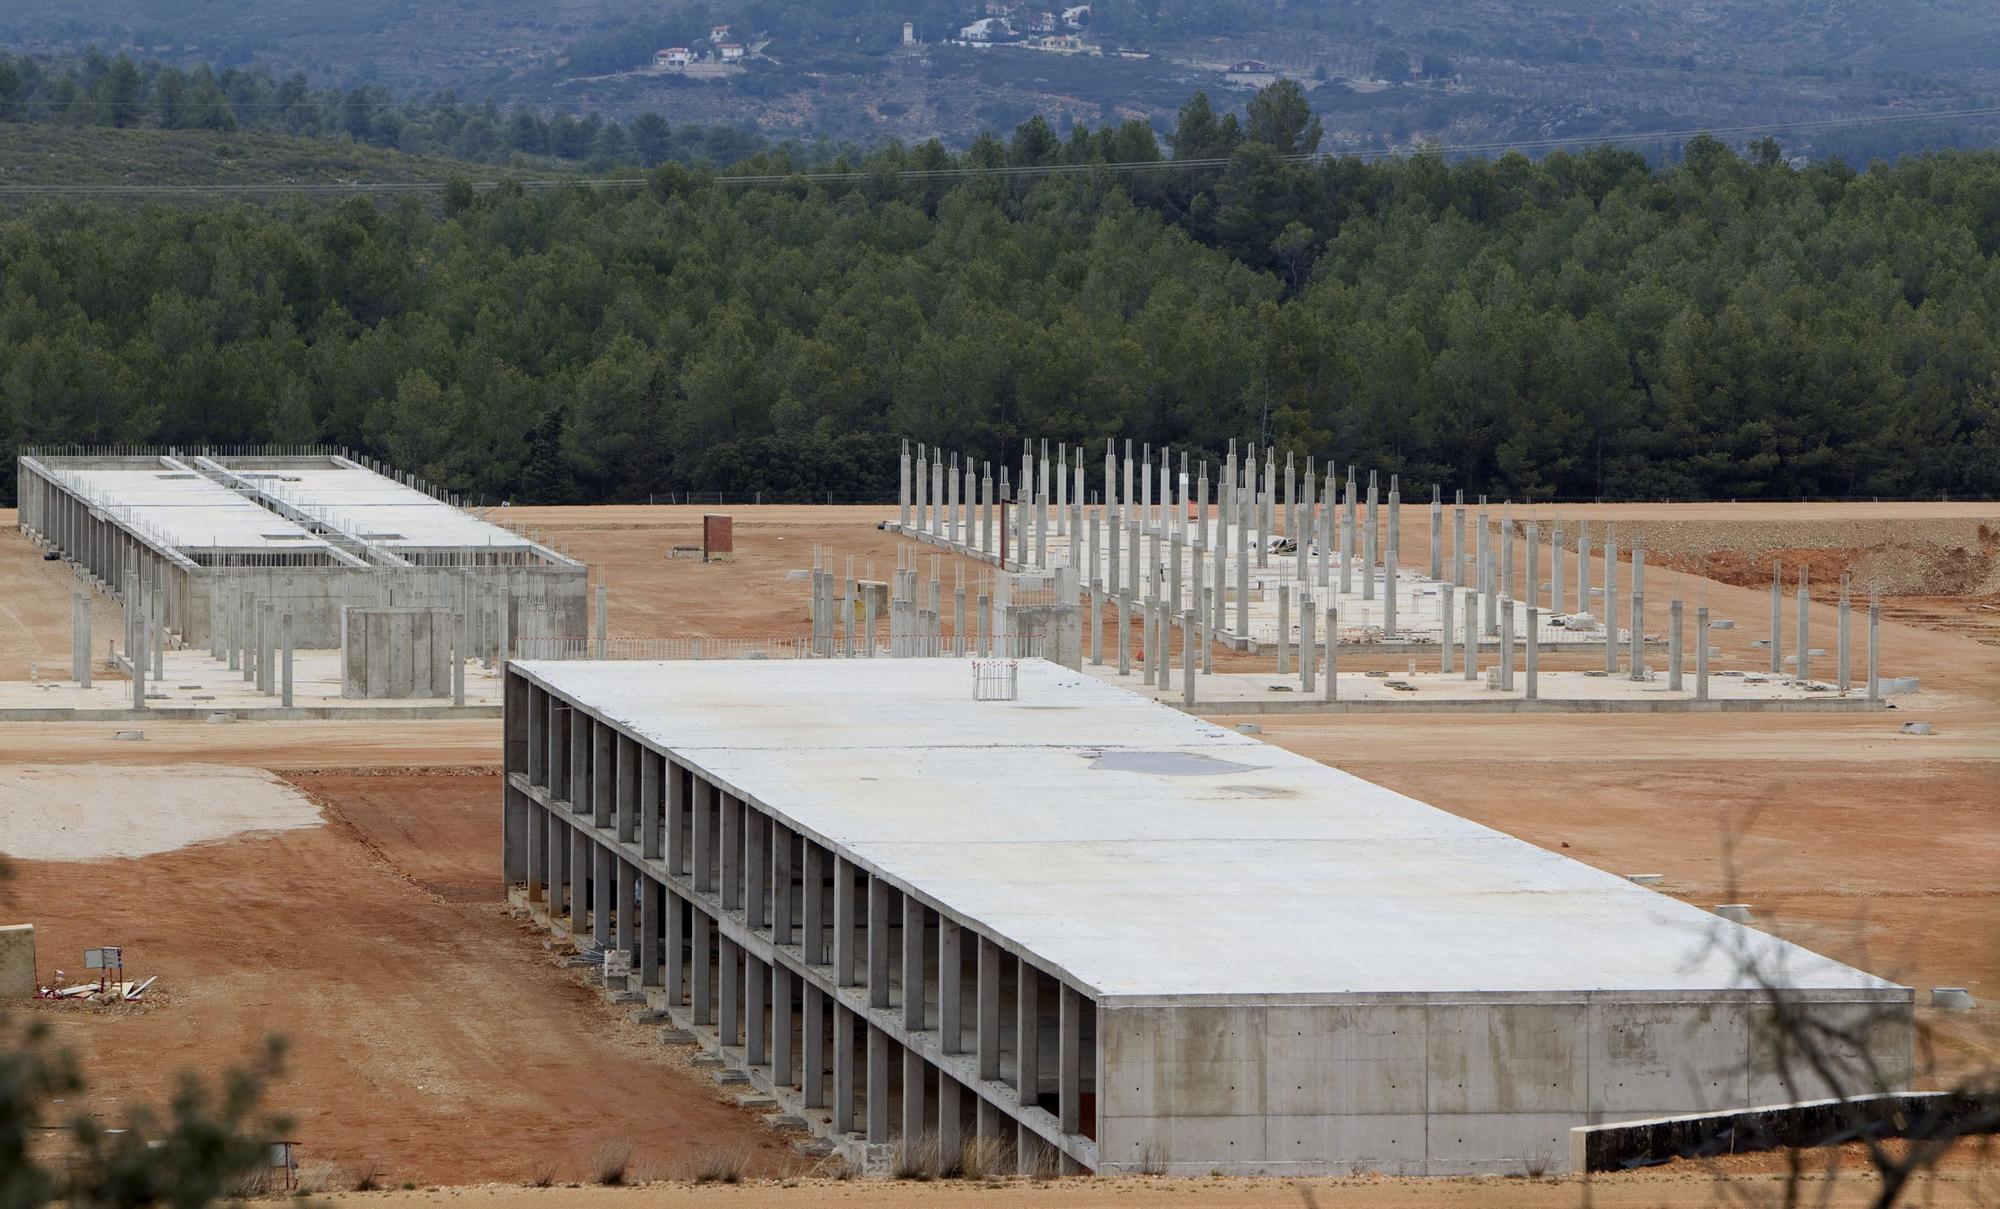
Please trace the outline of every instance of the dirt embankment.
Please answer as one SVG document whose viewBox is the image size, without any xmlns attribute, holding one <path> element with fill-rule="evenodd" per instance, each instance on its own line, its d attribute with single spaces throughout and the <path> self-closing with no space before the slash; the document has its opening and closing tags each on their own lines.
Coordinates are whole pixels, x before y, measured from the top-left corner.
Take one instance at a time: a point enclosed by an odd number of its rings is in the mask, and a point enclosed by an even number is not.
<svg viewBox="0 0 2000 1209">
<path fill-rule="evenodd" d="M 1782 566 L 1787 585 L 1795 584 L 1800 567 L 1807 570 L 1810 590 L 1817 599 L 1835 598 L 1844 577 L 1857 595 L 1982 597 L 2000 594 L 2000 519 L 1915 518 L 1905 519 L 1774 520 L 1770 521 L 1656 520 L 1620 521 L 1612 532 L 1622 548 L 1644 547 L 1649 561 L 1738 586 L 1768 586 L 1774 563 Z M 1601 546 L 1604 529 L 1593 525 L 1593 542 Z M 1565 544 L 1574 549 L 1574 531 L 1565 533 Z"/>
</svg>

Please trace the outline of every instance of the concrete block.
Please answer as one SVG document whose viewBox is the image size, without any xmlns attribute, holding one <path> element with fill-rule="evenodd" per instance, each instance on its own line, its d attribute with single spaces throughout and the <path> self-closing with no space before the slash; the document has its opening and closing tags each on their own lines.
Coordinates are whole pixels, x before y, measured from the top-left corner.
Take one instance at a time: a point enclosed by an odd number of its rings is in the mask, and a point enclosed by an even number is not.
<svg viewBox="0 0 2000 1209">
<path fill-rule="evenodd" d="M 34 927 L 30 924 L 0 926 L 0 1000 L 32 997 L 36 990 L 36 964 Z"/>
</svg>

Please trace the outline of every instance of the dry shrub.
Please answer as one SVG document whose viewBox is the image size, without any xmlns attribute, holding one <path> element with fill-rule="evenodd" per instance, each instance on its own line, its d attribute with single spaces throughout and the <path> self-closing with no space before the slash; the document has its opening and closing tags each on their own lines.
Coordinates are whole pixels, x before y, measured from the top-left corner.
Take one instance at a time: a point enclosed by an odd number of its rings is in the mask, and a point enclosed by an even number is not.
<svg viewBox="0 0 2000 1209">
<path fill-rule="evenodd" d="M 1009 1174 L 1014 1166 L 1012 1148 L 1000 1138 L 992 1137 L 966 1139 L 959 1149 L 956 1174 L 963 1179 L 978 1180 Z"/>
<path fill-rule="evenodd" d="M 936 1137 L 927 1133 L 913 1140 L 906 1139 L 898 1143 L 892 1163 L 891 1173 L 894 1179 L 925 1181 L 932 1179 L 938 1165 Z"/>
<path fill-rule="evenodd" d="M 598 1151 L 592 1166 L 594 1182 L 604 1186 L 620 1186 L 626 1183 L 632 1157 L 633 1148 L 631 1143 L 623 1141 L 606 1142 Z"/>
<path fill-rule="evenodd" d="M 296 1174 L 295 1188 L 298 1193 L 309 1196 L 331 1191 L 340 1180 L 340 1168 L 329 1159 L 300 1164 Z"/>
<path fill-rule="evenodd" d="M 710 1152 L 695 1162 L 690 1177 L 695 1184 L 721 1183 L 733 1185 L 742 1182 L 748 1165 L 748 1152 L 738 1149 L 724 1149 Z"/>
</svg>

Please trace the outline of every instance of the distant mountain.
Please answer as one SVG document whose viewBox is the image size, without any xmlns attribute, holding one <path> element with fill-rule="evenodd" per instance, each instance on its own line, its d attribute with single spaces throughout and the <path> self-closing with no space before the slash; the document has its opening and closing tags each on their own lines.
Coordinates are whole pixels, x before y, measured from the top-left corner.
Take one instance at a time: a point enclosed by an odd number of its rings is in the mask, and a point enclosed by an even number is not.
<svg viewBox="0 0 2000 1209">
<path fill-rule="evenodd" d="M 1168 129 L 1174 109 L 1197 87 L 1232 108 L 1276 74 L 1305 82 L 1333 150 L 1514 143 L 1956 111 L 2000 104 L 2000 29 L 1990 0 L 1350 0 L 1095 0 L 1087 6 L 1035 1 L 681 0 L 639 13 L 625 0 L 191 0 L 165 9 L 153 0 L 13 0 L 0 15 L 0 47 L 68 54 L 95 47 L 173 63 L 259 64 L 281 73 L 304 70 L 315 86 L 379 83 L 404 96 L 451 89 L 461 99 L 620 118 L 655 111 L 677 123 L 748 124 L 775 138 L 968 140 L 983 129 L 1008 129 L 1034 113 L 1094 126 L 1136 116 Z M 1804 125 L 1780 140 L 1791 153 L 1885 154 L 1912 147 L 1994 143 L 2000 122 L 1957 118 L 1910 127 L 1886 123 L 1839 131 Z M 976 43 L 956 44 L 965 30 L 988 17 Z M 671 47 L 690 51 L 686 64 L 660 55 Z"/>
</svg>

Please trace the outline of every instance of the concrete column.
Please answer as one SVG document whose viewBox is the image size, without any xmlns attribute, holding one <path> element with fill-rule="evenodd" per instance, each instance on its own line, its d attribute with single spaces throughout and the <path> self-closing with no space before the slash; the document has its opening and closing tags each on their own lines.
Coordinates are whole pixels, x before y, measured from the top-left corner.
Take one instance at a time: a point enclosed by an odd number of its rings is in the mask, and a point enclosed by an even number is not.
<svg viewBox="0 0 2000 1209">
<path fill-rule="evenodd" d="M 1438 484 L 1434 484 L 1430 510 L 1430 553 L 1429 578 L 1434 581 L 1441 580 L 1442 560 L 1442 509 L 1441 492 Z"/>
<path fill-rule="evenodd" d="M 278 690 L 275 659 L 277 643 L 276 605 L 266 601 L 260 608 L 260 630 L 259 673 L 260 689 L 265 696 L 275 696 Z"/>
<path fill-rule="evenodd" d="M 886 1009 L 891 1006 L 889 981 L 890 967 L 890 906 L 891 888 L 888 883 L 871 874 L 868 878 L 867 922 L 867 987 L 870 1007 Z"/>
<path fill-rule="evenodd" d="M 1590 578 L 1589 564 L 1591 547 L 1587 522 L 1579 520 L 1578 533 L 1576 579 L 1576 610 L 1580 613 L 1592 613 L 1594 609 L 1589 592 Z"/>
<path fill-rule="evenodd" d="M 1846 588 L 1843 584 L 1837 607 L 1836 686 L 1843 695 L 1851 689 L 1850 666 L 1850 606 Z"/>
<path fill-rule="evenodd" d="M 74 591 L 72 598 L 72 677 L 83 689 L 91 686 L 92 647 L 90 601 L 82 591 Z"/>
<path fill-rule="evenodd" d="M 642 986 L 652 987 L 661 985 L 661 905 L 664 887 L 649 878 L 642 878 L 640 882 L 638 931 L 639 929 L 639 967 Z"/>
<path fill-rule="evenodd" d="M 872 1024 L 866 1026 L 866 1141 L 872 1145 L 890 1141 L 889 1124 L 890 1039 Z"/>
<path fill-rule="evenodd" d="M 1500 688 L 1504 691 L 1512 691 L 1514 684 L 1514 656 L 1513 599 L 1507 598 L 1502 600 L 1500 608 L 1499 643 L 1499 656 Z"/>
<path fill-rule="evenodd" d="M 902 896 L 902 1017 L 905 1027 L 913 1031 L 923 1031 L 926 1021 L 925 1001 L 926 995 L 925 906 L 913 896 L 906 894 Z"/>
<path fill-rule="evenodd" d="M 1645 669 L 1643 626 L 1643 616 L 1644 598 L 1643 593 L 1635 591 L 1631 598 L 1631 619 L 1632 629 L 1630 637 L 1629 665 L 1629 678 L 1635 682 L 1644 680 Z"/>
<path fill-rule="evenodd" d="M 1459 490 L 1453 512 L 1453 529 L 1451 545 L 1452 583 L 1454 587 L 1464 588 L 1465 584 L 1465 529 L 1466 515 L 1463 500 L 1463 492 Z"/>
<path fill-rule="evenodd" d="M 1276 674 L 1281 677 L 1289 675 L 1290 633 L 1290 585 L 1281 583 L 1278 587 L 1278 615 L 1276 665 Z"/>
<path fill-rule="evenodd" d="M 1538 700 L 1539 609 L 1531 603 L 1526 609 L 1525 620 L 1525 667 L 1524 680 L 1525 700 Z"/>
<path fill-rule="evenodd" d="M 1532 604 L 1539 604 L 1541 599 L 1540 576 L 1540 547 L 1539 522 L 1531 519 L 1526 524 L 1525 530 L 1527 587 L 1525 599 Z"/>
<path fill-rule="evenodd" d="M 741 801 L 726 793 L 718 793 L 721 835 L 719 849 L 720 881 L 718 889 L 722 907 L 727 911 L 743 908 L 744 855 L 743 840 L 745 806 Z"/>
<path fill-rule="evenodd" d="M 714 981 L 710 958 L 710 948 L 713 941 L 713 921 L 706 911 L 694 906 L 692 915 L 690 966 L 692 977 L 692 1020 L 697 1025 L 716 1025 Z M 729 945 L 724 941 L 722 948 L 720 965 L 727 965 Z"/>
<path fill-rule="evenodd" d="M 581 827 L 571 827 L 570 832 L 570 939 L 583 940 L 590 923 L 590 874 L 592 870 L 592 843 Z"/>
<path fill-rule="evenodd" d="M 961 1103 L 963 1092 L 959 1082 L 940 1068 L 937 1082 L 938 1094 L 935 1115 L 935 1149 L 941 1164 L 954 1165 L 962 1149 L 963 1141 L 961 1134 Z"/>
<path fill-rule="evenodd" d="M 1363 549 L 1362 556 L 1362 600 L 1373 600 L 1376 596 L 1376 567 L 1378 556 L 1378 503 L 1372 470 L 1368 489 L 1365 527 L 1362 534 Z"/>
<path fill-rule="evenodd" d="M 1879 700 L 1881 696 L 1880 685 L 1879 648 L 1880 605 L 1878 599 L 1871 595 L 1868 613 L 1867 690 L 1868 700 Z"/>
<path fill-rule="evenodd" d="M 963 1052 L 962 995 L 963 982 L 962 973 L 963 930 L 961 925 L 940 914 L 938 920 L 937 976 L 938 980 L 938 1027 L 942 1052 L 949 1054 Z"/>
<path fill-rule="evenodd" d="M 793 977 L 790 971 L 775 960 L 769 967 L 770 983 L 770 1004 L 769 1057 L 772 1083 L 783 1088 L 795 1085 L 792 1006 Z"/>
<path fill-rule="evenodd" d="M 1551 564 L 1550 579 L 1550 611 L 1553 616 L 1564 615 L 1564 546 L 1565 534 L 1562 526 L 1557 525 L 1552 533 L 1550 557 Z"/>
<path fill-rule="evenodd" d="M 590 909 L 592 941 L 600 950 L 612 948 L 613 944 L 612 926 L 616 876 L 614 866 L 617 862 L 611 850 L 593 840 L 590 845 L 592 868 L 590 887 Z"/>
<path fill-rule="evenodd" d="M 460 707 L 465 706 L 465 663 L 467 658 L 468 628 L 466 615 L 462 608 L 453 614 L 453 643 L 451 655 L 452 668 L 451 672 L 453 705 Z"/>
<path fill-rule="evenodd" d="M 135 574 L 128 582 L 126 597 L 128 603 L 128 623 L 131 629 L 127 652 L 131 670 L 132 708 L 138 710 L 146 709 L 146 688 L 148 672 L 147 642 L 144 591 Z"/>
<path fill-rule="evenodd" d="M 1092 666 L 1103 666 L 1102 649 L 1103 612 L 1104 600 L 1098 581 L 1092 579 L 1087 590 L 1086 597 L 1089 616 L 1089 659 Z"/>
<path fill-rule="evenodd" d="M 608 614 L 608 586 L 600 582 L 595 589 L 594 657 L 598 660 L 604 660 L 607 656 Z"/>
<path fill-rule="evenodd" d="M 556 811 L 552 810 L 545 813 L 545 838 L 543 847 L 544 865 L 544 903 L 549 922 L 553 925 L 562 913 L 564 885 L 563 862 L 566 845 L 565 828 Z"/>
<path fill-rule="evenodd" d="M 1709 696 L 1709 610 L 1705 606 L 1696 608 L 1696 677 L 1695 700 L 1706 701 Z"/>
<path fill-rule="evenodd" d="M 293 621 L 292 613 L 287 611 L 282 614 L 280 621 L 281 645 L 281 703 L 283 708 L 290 709 L 294 707 L 294 666 Z M 460 693 L 461 700 L 457 703 L 462 704 L 462 687 Z"/>
<path fill-rule="evenodd" d="M 1384 589 L 1383 630 L 1385 639 L 1396 638 L 1398 628 L 1397 613 L 1399 564 L 1399 550 L 1392 544 L 1386 554 L 1383 579 Z"/>
<path fill-rule="evenodd" d="M 899 529 L 907 534 L 911 526 L 912 482 L 912 465 L 908 439 L 902 442 L 899 466 Z"/>
<path fill-rule="evenodd" d="M 1782 564 L 1774 560 L 1770 610 L 1769 671 L 1773 677 L 1782 673 Z"/>
<path fill-rule="evenodd" d="M 1478 621 L 1480 591 L 1476 588 L 1469 590 L 1465 604 L 1463 631 L 1463 678 L 1467 681 L 1474 681 L 1477 677 L 1480 639 Z"/>
<path fill-rule="evenodd" d="M 803 960 L 809 965 L 829 964 L 825 934 L 825 898 L 826 852 L 808 837 L 802 840 L 800 900 L 800 943 Z"/>
<path fill-rule="evenodd" d="M 1668 665 L 1668 690 L 1675 692 L 1683 691 L 1683 602 L 1677 598 L 1669 602 Z"/>
<path fill-rule="evenodd" d="M 1197 653 L 1198 649 L 1197 636 L 1199 621 L 1195 610 L 1187 610 L 1182 617 L 1183 702 L 1189 710 L 1193 709 L 1196 699 Z"/>
<path fill-rule="evenodd" d="M 1039 1091 L 1039 1007 L 1041 972 L 1026 961 L 1018 962 L 1019 971 L 1016 1002 L 1017 1074 L 1016 1080 L 1017 1102 L 1024 1107 L 1037 1104 Z"/>
<path fill-rule="evenodd" d="M 975 991 L 975 1023 L 978 1077 L 983 1080 L 994 1080 L 1000 1078 L 1001 1026 L 1001 949 L 992 939 L 980 935 L 977 939 L 977 967 Z"/>
<path fill-rule="evenodd" d="M 637 958 L 637 887 L 636 870 L 630 863 L 614 855 L 612 859 L 615 866 L 615 890 L 610 895 L 614 904 L 613 917 L 615 925 L 613 947 Z"/>
<path fill-rule="evenodd" d="M 687 998 L 687 972 L 685 968 L 683 932 L 688 928 L 689 903 L 677 893 L 667 890 L 664 894 L 666 910 L 666 942 L 662 955 L 664 966 L 666 996 L 670 1004 L 682 1004 Z"/>
<path fill-rule="evenodd" d="M 787 946 L 795 943 L 793 923 L 794 915 L 794 832 L 773 820 L 769 820 L 770 844 L 768 851 L 769 883 L 769 920 L 774 945 Z"/>
<path fill-rule="evenodd" d="M 799 1083 L 805 1109 L 827 1108 L 825 1080 L 826 1056 L 826 1042 L 825 1038 L 827 998 L 824 992 L 810 980 L 803 980 L 801 1034 L 801 1070 Z"/>
<path fill-rule="evenodd" d="M 744 837 L 745 872 L 743 906 L 747 925 L 755 931 L 768 926 L 771 882 L 772 820 L 746 803 L 744 807 Z"/>
<path fill-rule="evenodd" d="M 1807 585 L 1808 569 L 1801 565 L 1798 589 L 1796 593 L 1797 605 L 1797 630 L 1795 664 L 1796 678 L 1801 683 L 1807 683 L 1810 679 L 1809 595 Z"/>
<path fill-rule="evenodd" d="M 1080 994 L 1066 982 L 1059 985 L 1058 1049 L 1058 1120 L 1064 1135 L 1075 1135 L 1082 1132 L 1081 1100 L 1082 1088 L 1081 1042 L 1082 1003 Z"/>
<path fill-rule="evenodd" d="M 1604 615 L 1606 628 L 1605 659 L 1604 671 L 1615 674 L 1619 669 L 1619 629 L 1617 542 L 1611 531 L 1607 530 L 1604 546 Z"/>
<path fill-rule="evenodd" d="M 742 1029 L 741 990 L 745 953 L 741 946 L 724 936 L 719 935 L 717 945 L 717 1017 L 716 1024 L 720 1046 L 734 1046 L 742 1043 L 743 1036 Z"/>
<path fill-rule="evenodd" d="M 832 1009 L 833 1032 L 832 1037 L 832 1063 L 833 1083 L 832 1126 L 835 1133 L 844 1134 L 852 1133 L 855 1127 L 856 1090 L 854 1040 L 855 1014 L 835 1000 Z"/>
<path fill-rule="evenodd" d="M 1122 677 L 1130 674 L 1130 635 L 1129 626 L 1133 601 L 1128 587 L 1122 587 L 1120 591 L 1115 613 L 1115 639 L 1117 646 L 1117 662 L 1118 674 Z"/>
<path fill-rule="evenodd" d="M 833 961 L 836 985 L 844 987 L 858 985 L 857 966 L 860 957 L 858 944 L 861 922 L 856 918 L 857 898 L 854 866 L 836 853 L 833 858 Z"/>
<path fill-rule="evenodd" d="M 1330 702 L 1336 700 L 1338 695 L 1338 612 L 1336 607 L 1328 607 L 1325 613 L 1325 640 L 1324 700 Z"/>
<path fill-rule="evenodd" d="M 1248 602 L 1249 576 L 1247 526 L 1239 529 L 1237 552 L 1237 578 L 1235 621 L 1235 631 L 1238 638 L 1248 644 Z"/>
<path fill-rule="evenodd" d="M 746 953 L 743 960 L 744 1026 L 745 1061 L 749 1066 L 763 1065 L 768 1059 L 765 998 L 770 988 L 769 973 L 762 962 Z"/>
<path fill-rule="evenodd" d="M 926 1081 L 926 1062 L 915 1049 L 904 1048 L 902 1052 L 902 1090 L 899 1132 L 906 1146 L 915 1146 L 928 1131 L 929 1119 L 926 1109 L 925 1085 Z"/>
</svg>

